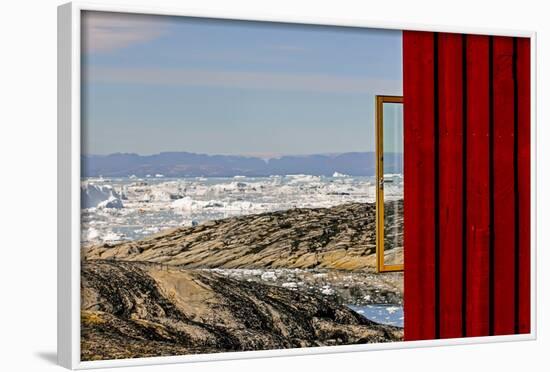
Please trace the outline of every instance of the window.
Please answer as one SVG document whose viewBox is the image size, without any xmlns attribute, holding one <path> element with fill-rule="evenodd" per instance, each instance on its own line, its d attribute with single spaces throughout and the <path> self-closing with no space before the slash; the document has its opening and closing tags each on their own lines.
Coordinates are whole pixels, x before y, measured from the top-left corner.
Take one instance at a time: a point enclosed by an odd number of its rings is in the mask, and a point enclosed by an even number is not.
<svg viewBox="0 0 550 372">
<path fill-rule="evenodd" d="M 377 266 L 378 272 L 402 271 L 404 266 L 403 261 L 403 212 L 404 208 L 403 185 L 403 97 L 395 96 L 376 96 L 376 156 L 377 160 L 376 167 L 376 230 Z"/>
</svg>

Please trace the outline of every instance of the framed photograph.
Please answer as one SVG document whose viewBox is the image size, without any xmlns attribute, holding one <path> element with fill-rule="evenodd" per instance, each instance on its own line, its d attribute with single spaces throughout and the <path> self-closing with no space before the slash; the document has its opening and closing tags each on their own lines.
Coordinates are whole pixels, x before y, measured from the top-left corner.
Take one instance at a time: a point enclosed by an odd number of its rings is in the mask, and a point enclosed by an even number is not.
<svg viewBox="0 0 550 372">
<path fill-rule="evenodd" d="M 531 340 L 536 336 L 535 275 L 535 32 L 525 31 L 481 30 L 308 18 L 279 19 L 252 14 L 234 15 L 74 2 L 58 7 L 58 357 L 61 365 L 74 369 L 373 350 L 470 343 Z"/>
</svg>

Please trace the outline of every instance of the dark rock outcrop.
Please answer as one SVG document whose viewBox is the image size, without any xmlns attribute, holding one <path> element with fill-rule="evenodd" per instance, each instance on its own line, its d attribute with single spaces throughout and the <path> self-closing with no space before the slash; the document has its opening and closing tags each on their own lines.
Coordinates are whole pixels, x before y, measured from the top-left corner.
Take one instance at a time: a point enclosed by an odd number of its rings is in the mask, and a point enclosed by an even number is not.
<svg viewBox="0 0 550 372">
<path fill-rule="evenodd" d="M 82 262 L 81 300 L 82 312 L 81 344 L 82 360 L 111 359 L 169 355 L 285 348 L 395 341 L 402 339 L 402 329 L 374 323 L 356 313 L 321 296 L 253 282 L 235 280 L 211 271 L 189 270 L 166 265 L 146 263 L 93 260 Z"/>
</svg>

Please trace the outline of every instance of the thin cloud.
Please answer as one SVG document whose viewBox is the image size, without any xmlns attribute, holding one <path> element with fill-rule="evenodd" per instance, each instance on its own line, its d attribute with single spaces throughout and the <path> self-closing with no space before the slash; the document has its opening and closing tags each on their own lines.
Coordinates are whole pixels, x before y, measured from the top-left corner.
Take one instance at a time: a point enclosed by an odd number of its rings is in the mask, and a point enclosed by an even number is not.
<svg viewBox="0 0 550 372">
<path fill-rule="evenodd" d="M 84 12 L 82 19 L 82 25 L 83 35 L 82 39 L 84 52 L 93 53 L 100 53 L 109 52 L 130 46 L 136 44 L 147 42 L 158 38 L 167 32 L 167 24 L 158 20 L 156 17 L 152 16 L 133 14 L 132 15 L 106 12 Z"/>
<path fill-rule="evenodd" d="M 246 72 L 214 70 L 165 69 L 147 68 L 124 68 L 90 67 L 85 76 L 89 82 L 118 83 L 135 84 L 222 87 L 265 90 L 318 92 L 333 93 L 364 93 L 387 94 L 400 94 L 402 88 L 400 80 L 349 77 L 345 76 L 258 72 Z"/>
</svg>

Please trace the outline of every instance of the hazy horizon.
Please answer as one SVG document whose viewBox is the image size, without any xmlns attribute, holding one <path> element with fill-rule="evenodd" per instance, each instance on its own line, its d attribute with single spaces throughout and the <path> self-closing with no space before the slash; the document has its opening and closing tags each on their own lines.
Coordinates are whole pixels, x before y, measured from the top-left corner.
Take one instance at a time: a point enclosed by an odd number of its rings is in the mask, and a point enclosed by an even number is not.
<svg viewBox="0 0 550 372">
<path fill-rule="evenodd" d="M 287 153 L 275 154 L 241 153 L 214 153 L 198 152 L 182 150 L 174 150 L 172 151 L 163 151 L 152 153 L 122 152 L 117 152 L 101 154 L 91 153 L 81 153 L 85 156 L 99 156 L 122 155 L 152 156 L 169 153 L 185 153 L 210 156 L 233 156 L 248 157 L 266 159 L 275 159 L 283 157 L 302 157 L 322 155 L 323 156 L 336 156 L 348 153 L 374 153 L 374 150 L 370 151 L 351 151 L 339 152 L 317 153 Z M 392 151 L 394 152 L 385 151 L 385 153 L 394 153 L 401 154 L 403 151 Z"/>
<path fill-rule="evenodd" d="M 116 153 L 131 153 L 151 155 L 163 152 L 180 152 L 267 157 L 374 151 L 374 94 L 402 95 L 402 80 L 401 31 L 206 19 L 196 18 L 96 12 L 85 11 L 82 17 L 82 154 L 105 155 Z"/>
</svg>

